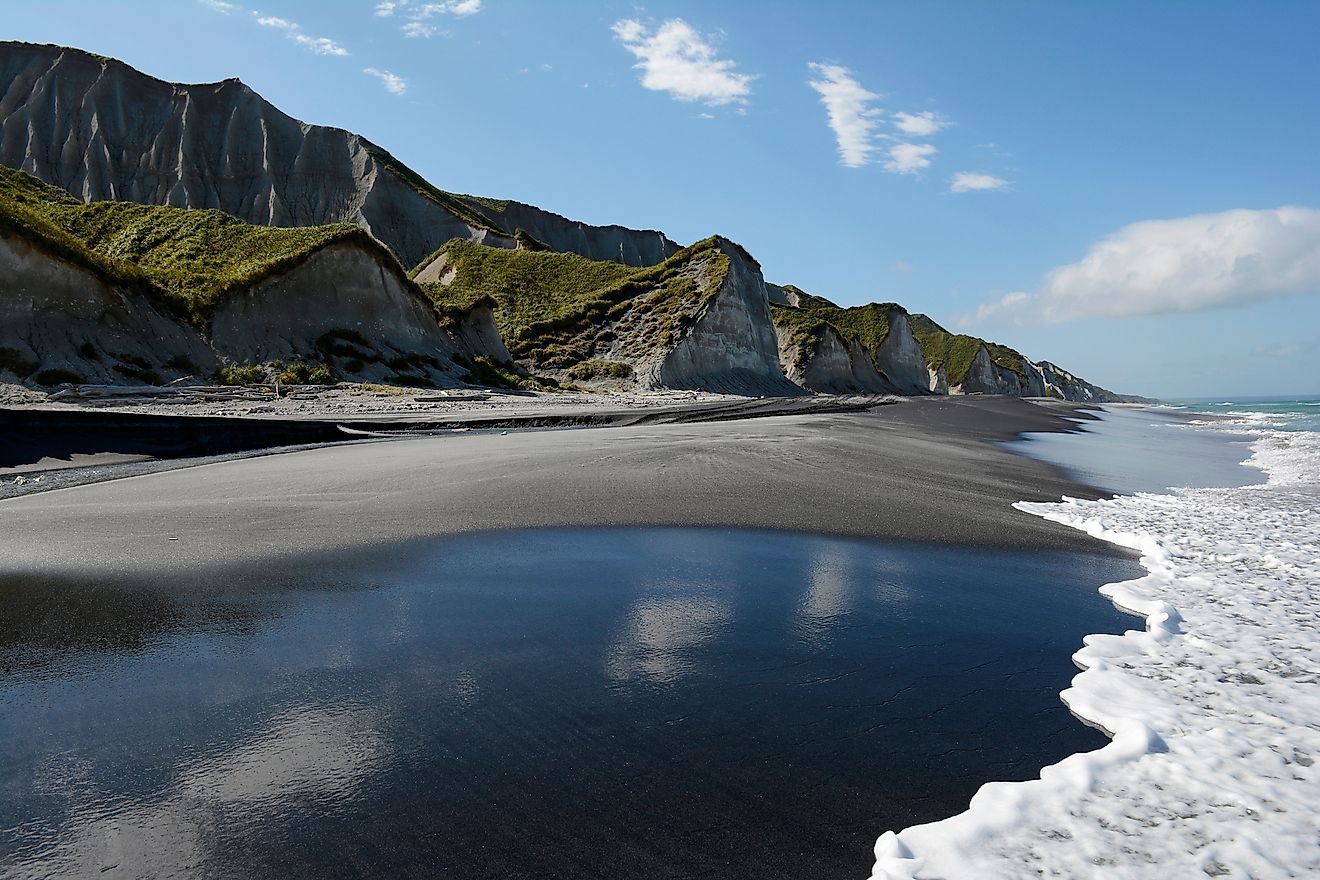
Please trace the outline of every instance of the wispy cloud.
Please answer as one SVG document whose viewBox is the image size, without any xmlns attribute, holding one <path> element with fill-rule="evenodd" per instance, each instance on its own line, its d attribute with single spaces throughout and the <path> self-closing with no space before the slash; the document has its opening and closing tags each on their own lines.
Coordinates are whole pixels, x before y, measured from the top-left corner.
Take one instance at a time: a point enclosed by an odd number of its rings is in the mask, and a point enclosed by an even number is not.
<svg viewBox="0 0 1320 880">
<path fill-rule="evenodd" d="M 950 191 L 954 193 L 963 193 L 975 191 L 986 191 L 1001 190 L 1008 187 L 1010 181 L 988 174 L 962 171 L 955 173 L 950 183 Z"/>
<path fill-rule="evenodd" d="M 316 54 L 339 56 L 348 56 L 350 52 L 334 41 L 325 37 L 314 37 L 305 33 L 298 24 L 283 18 L 263 15 L 259 12 L 253 12 L 258 25 L 283 31 L 289 39 Z"/>
<path fill-rule="evenodd" d="M 982 306 L 975 314 L 960 318 L 963 324 L 977 324 L 993 317 L 1016 323 L 1057 323 L 1091 317 L 1123 317 L 1168 313 L 1182 313 L 1251 304 L 1292 294 L 1320 293 L 1320 210 L 1303 207 L 1283 207 L 1269 210 L 1238 210 L 1129 224 L 1093 245 L 1081 261 L 1052 270 L 1035 293 L 1016 292 Z"/>
<path fill-rule="evenodd" d="M 613 36 L 639 61 L 634 67 L 642 72 L 641 83 L 644 88 L 666 92 L 679 101 L 700 101 L 712 106 L 734 103 L 745 104 L 754 76 L 736 71 L 735 61 L 719 58 L 710 37 L 701 34 L 681 19 L 671 19 L 653 30 L 635 19 L 617 21 L 612 27 Z"/>
<path fill-rule="evenodd" d="M 861 167 L 881 162 L 885 170 L 895 174 L 917 175 L 931 166 L 938 148 L 928 143 L 913 143 L 907 138 L 932 136 L 952 124 L 932 111 L 887 113 L 875 104 L 882 96 L 868 89 L 843 65 L 814 61 L 807 66 L 815 76 L 807 84 L 818 93 L 827 111 L 828 123 L 835 137 L 841 164 L 847 167 Z"/>
<path fill-rule="evenodd" d="M 236 4 L 222 0 L 198 0 L 199 5 L 219 13 L 227 15 L 239 9 Z"/>
<path fill-rule="evenodd" d="M 890 147 L 887 154 L 888 158 L 883 165 L 885 169 L 892 172 L 902 174 L 918 174 L 932 165 L 932 158 L 938 151 L 936 147 L 930 144 L 898 143 Z"/>
<path fill-rule="evenodd" d="M 429 38 L 443 31 L 432 22 L 438 16 L 451 16 L 455 18 L 464 18 L 480 12 L 484 6 L 482 0 L 444 0 L 444 2 L 414 2 L 414 0 L 382 0 L 375 5 L 374 15 L 381 17 L 393 17 L 397 15 L 406 19 L 400 29 L 407 38 Z"/>
<path fill-rule="evenodd" d="M 396 95 L 404 95 L 407 90 L 407 80 L 389 71 L 370 67 L 363 69 L 363 73 L 376 78 L 380 80 L 384 88 L 389 92 Z"/>
<path fill-rule="evenodd" d="M 893 124 L 903 134 L 914 137 L 929 137 L 948 127 L 950 123 L 930 110 L 916 113 L 897 112 L 893 114 Z"/>
<path fill-rule="evenodd" d="M 868 164 L 870 155 L 876 148 L 873 135 L 882 111 L 871 105 L 881 97 L 867 90 L 855 79 L 847 68 L 837 65 L 812 62 L 808 67 L 820 78 L 809 80 L 809 85 L 820 94 L 822 104 L 826 107 L 830 127 L 835 135 L 841 163 L 849 167 L 860 167 Z"/>
</svg>

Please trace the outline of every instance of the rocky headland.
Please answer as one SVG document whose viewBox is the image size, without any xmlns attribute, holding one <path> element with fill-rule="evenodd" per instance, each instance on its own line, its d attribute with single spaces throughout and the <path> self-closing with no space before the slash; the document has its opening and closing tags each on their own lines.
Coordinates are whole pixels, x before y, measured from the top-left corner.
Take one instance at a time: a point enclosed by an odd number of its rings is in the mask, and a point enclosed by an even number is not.
<svg viewBox="0 0 1320 880">
<path fill-rule="evenodd" d="M 824 394 L 998 394 L 1099 402 L 1125 399 L 1057 367 L 976 337 L 955 334 L 893 302 L 845 308 L 789 285 L 768 284 L 757 261 L 735 242 L 718 235 L 684 248 L 657 231 L 585 224 L 526 204 L 442 191 L 361 135 L 294 120 L 237 80 L 195 85 L 162 82 L 116 60 L 58 46 L 0 42 L 0 323 L 0 379 L 51 390 L 64 385 L 161 385 L 176 381 L 325 386 L 342 381 L 442 388 L 469 385 L 536 390 L 573 389 L 619 392 L 689 390 L 753 396 Z"/>
</svg>

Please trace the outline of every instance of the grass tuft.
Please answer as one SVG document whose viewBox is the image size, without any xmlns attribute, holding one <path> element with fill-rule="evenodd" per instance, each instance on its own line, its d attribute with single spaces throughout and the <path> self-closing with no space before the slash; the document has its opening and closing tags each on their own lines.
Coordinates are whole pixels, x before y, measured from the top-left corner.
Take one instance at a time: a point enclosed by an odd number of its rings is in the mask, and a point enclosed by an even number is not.
<svg viewBox="0 0 1320 880">
<path fill-rule="evenodd" d="M 603 360 L 588 360 L 577 364 L 567 371 L 569 378 L 579 381 L 585 381 L 601 378 L 627 379 L 633 376 L 634 371 L 631 365 L 622 362 Z"/>
<path fill-rule="evenodd" d="M 311 364 L 303 362 L 297 362 L 285 367 L 277 376 L 277 381 L 283 385 L 330 385 L 334 380 L 329 366 L 323 363 Z"/>
<path fill-rule="evenodd" d="M 224 365 L 217 369 L 214 378 L 219 384 L 232 386 L 257 384 L 264 383 L 266 378 L 265 372 L 260 366 L 246 365 Z"/>
</svg>

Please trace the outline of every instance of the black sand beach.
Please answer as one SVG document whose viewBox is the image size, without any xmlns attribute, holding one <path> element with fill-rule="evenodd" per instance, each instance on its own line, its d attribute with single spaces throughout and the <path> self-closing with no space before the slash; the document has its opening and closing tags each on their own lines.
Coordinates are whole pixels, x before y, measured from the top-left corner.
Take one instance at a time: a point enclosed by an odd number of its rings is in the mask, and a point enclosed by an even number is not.
<svg viewBox="0 0 1320 880">
<path fill-rule="evenodd" d="M 1097 491 L 1067 479 L 1054 467 L 1004 450 L 993 443 L 1027 431 L 1071 430 L 1078 405 L 1035 403 L 1014 398 L 975 397 L 910 400 L 865 412 L 795 415 L 690 424 L 639 424 L 611 428 L 462 433 L 323 448 L 229 461 L 22 497 L 0 503 L 0 526 L 6 536 L 5 569 L 11 572 L 176 572 L 265 558 L 275 559 L 442 534 L 543 526 L 665 525 L 760 528 L 1018 550 L 1046 549 L 1114 553 L 1110 546 L 1011 509 L 1013 501 L 1097 496 Z"/>
<path fill-rule="evenodd" d="M 0 860 L 23 876 L 70 869 L 117 875 L 192 867 L 284 876 L 355 876 L 439 871 L 474 880 L 524 868 L 546 877 L 602 876 L 613 870 L 697 879 L 739 873 L 788 878 L 863 873 L 876 833 L 958 812 L 983 781 L 1031 777 L 1039 767 L 1105 740 L 1070 717 L 1056 696 L 1074 672 L 1067 659 L 1084 634 L 1123 626 L 1095 586 L 1138 573 L 1129 555 L 1010 507 L 1013 501 L 1099 494 L 998 443 L 1026 431 L 1073 431 L 1079 406 L 970 396 L 781 413 L 777 400 L 611 414 L 608 427 L 490 429 L 306 448 L 173 469 L 0 500 L 0 591 L 14 612 L 0 624 L 0 701 L 29 708 L 2 724 L 0 791 L 16 805 L 15 845 Z M 32 786 L 27 767 L 85 765 L 95 783 L 54 801 Z M 223 424 L 227 442 L 260 429 Z"/>
</svg>

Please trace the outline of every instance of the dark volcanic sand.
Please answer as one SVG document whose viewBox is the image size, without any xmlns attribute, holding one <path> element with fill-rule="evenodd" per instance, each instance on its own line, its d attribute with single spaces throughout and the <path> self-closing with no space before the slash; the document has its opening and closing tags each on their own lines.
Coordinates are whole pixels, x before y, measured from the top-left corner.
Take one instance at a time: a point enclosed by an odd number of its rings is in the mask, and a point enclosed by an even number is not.
<svg viewBox="0 0 1320 880">
<path fill-rule="evenodd" d="M 489 734 L 488 766 L 514 766 L 503 788 L 469 774 L 446 822 L 461 849 L 460 825 L 484 829 L 502 797 L 522 811 L 494 834 L 523 838 L 515 848 L 489 838 L 461 864 L 497 864 L 503 876 L 525 864 L 502 861 L 513 851 L 534 852 L 543 810 L 557 809 L 555 773 L 604 771 L 612 746 L 579 768 L 540 767 L 535 755 L 562 762 L 562 737 L 597 736 L 618 719 L 617 736 L 638 734 L 635 768 L 659 760 L 651 777 L 663 798 L 674 845 L 704 852 L 699 866 L 744 840 L 708 836 L 738 825 L 737 802 L 752 797 L 741 833 L 757 836 L 748 864 L 775 867 L 765 848 L 792 846 L 800 857 L 866 867 L 865 847 L 886 827 L 954 812 L 980 781 L 1030 772 L 1004 763 L 1014 746 L 954 783 L 934 772 L 928 793 L 900 803 L 901 782 L 867 788 L 884 769 L 858 762 L 892 757 L 885 735 L 939 749 L 894 759 L 911 776 L 933 760 L 954 772 L 983 746 L 956 732 L 996 730 L 993 712 L 1010 704 L 992 699 L 969 726 L 945 726 L 940 718 L 982 691 L 958 687 L 980 661 L 962 655 L 980 631 L 1001 633 L 990 678 L 1010 681 L 1027 668 L 1001 658 L 1031 632 L 1038 603 L 1006 598 L 1027 581 L 1041 595 L 1059 583 L 1098 613 L 1033 660 L 1030 690 L 1058 716 L 1057 690 L 1072 672 L 1066 656 L 1109 610 L 1093 592 L 1101 582 L 1136 571 L 1112 546 L 1012 509 L 1012 501 L 1097 495 L 1048 466 L 995 445 L 1024 431 L 1071 430 L 1070 408 L 988 397 L 914 400 L 861 413 L 808 414 L 710 423 L 460 434 L 316 449 L 222 462 L 0 501 L 0 589 L 12 612 L 0 624 L 12 758 L 10 788 L 57 812 L 59 798 L 82 797 L 104 767 L 111 800 L 50 842 L 94 855 L 86 868 L 141 864 L 146 852 L 275 870 L 317 865 L 332 873 L 373 875 L 380 866 L 409 871 L 435 826 L 410 809 L 445 812 L 421 786 L 455 783 L 436 761 L 445 715 L 428 725 L 413 662 L 393 649 L 431 650 L 404 626 L 415 615 L 435 614 L 434 631 L 475 638 L 469 666 L 503 668 L 507 681 L 541 682 L 557 712 L 518 718 L 516 697 L 494 705 L 505 713 L 451 729 L 455 745 Z M 899 719 L 936 713 L 933 727 L 892 729 L 834 764 L 792 753 L 792 728 L 830 710 L 809 702 L 782 716 L 793 701 L 770 691 L 743 700 L 749 735 L 783 726 L 771 762 L 818 761 L 813 782 L 791 774 L 758 790 L 722 771 L 724 733 L 713 727 L 696 757 L 717 800 L 699 803 L 699 822 L 684 817 L 682 785 L 696 772 L 646 745 L 659 723 L 683 718 L 682 706 L 652 705 L 639 735 L 627 711 L 586 702 L 576 715 L 564 704 L 588 678 L 547 679 L 555 652 L 517 637 L 502 648 L 479 640 L 509 623 L 486 611 L 459 618 L 372 575 L 393 554 L 424 561 L 446 540 L 476 542 L 497 574 L 509 564 L 498 535 L 443 539 L 444 535 L 516 528 L 634 525 L 765 529 L 920 542 L 858 551 L 897 554 L 920 587 L 962 578 L 962 595 L 983 603 L 931 642 L 900 638 L 894 657 L 877 659 L 885 619 L 855 604 L 854 629 L 818 659 L 824 686 L 844 689 L 837 704 L 884 708 L 904 682 L 942 668 L 956 684 Z M 641 670 L 672 626 L 708 628 L 724 618 L 709 594 L 685 606 L 682 582 L 661 591 L 681 604 L 659 623 L 612 606 L 584 575 L 571 584 L 588 592 L 550 615 L 566 630 L 589 628 L 559 644 L 577 653 L 641 620 Z M 795 649 L 747 640 L 717 651 L 722 670 L 686 709 L 696 711 L 745 682 L 792 683 L 778 673 L 757 679 L 746 652 L 765 650 L 764 668 L 781 668 Z M 626 786 L 611 796 L 607 785 L 595 800 L 575 806 L 642 861 L 661 854 L 634 816 L 601 814 L 600 800 L 638 796 Z M 834 803 L 830 830 L 814 840 L 787 840 L 795 810 L 823 815 L 815 785 L 888 802 L 891 812 Z M 588 876 L 608 872 L 610 848 L 574 841 L 572 811 L 554 833 L 555 860 Z M 758 616 L 789 608 L 804 578 L 790 559 L 761 574 L 768 590 Z M 1093 733 L 1051 716 L 1034 734 L 1074 747 Z M 261 817 L 284 802 L 313 813 L 301 826 L 268 825 Z M 550 546 L 522 561 L 552 580 L 563 566 Z M 41 828 L 24 819 L 35 806 L 5 823 L 40 850 Z M 372 787 L 334 762 L 355 755 Z M 770 800 L 785 785 L 806 786 L 789 805 Z M 496 741 L 512 722 L 522 753 Z M 959 612 L 936 597 L 931 622 Z M 865 591 L 879 576 L 864 571 L 848 589 Z M 54 763 L 24 751 L 24 741 L 55 753 Z M 811 539 L 790 535 L 766 559 Z M 1003 624 L 987 625 L 993 607 L 1006 611 Z M 332 634 L 304 621 L 324 614 Z M 1062 757 L 1046 748 L 1026 763 Z M 367 789 L 369 813 L 352 819 Z M 345 582 L 354 560 L 366 567 Z"/>
<path fill-rule="evenodd" d="M 1010 438 L 1022 431 L 1071 430 L 1055 409 L 1008 397 L 917 399 L 863 413 L 786 416 L 727 422 L 461 434 L 325 448 L 230 461 L 0 501 L 0 525 L 8 552 L 0 570 L 180 573 L 206 567 L 452 533 L 538 526 L 671 525 L 763 528 L 1023 550 L 1046 549 L 1117 553 L 1110 545 L 1010 508 L 1016 500 L 1056 500 L 1061 494 L 1096 498 L 1096 491 L 1068 480 L 1055 467 L 1014 454 L 985 441 Z"/>
</svg>

